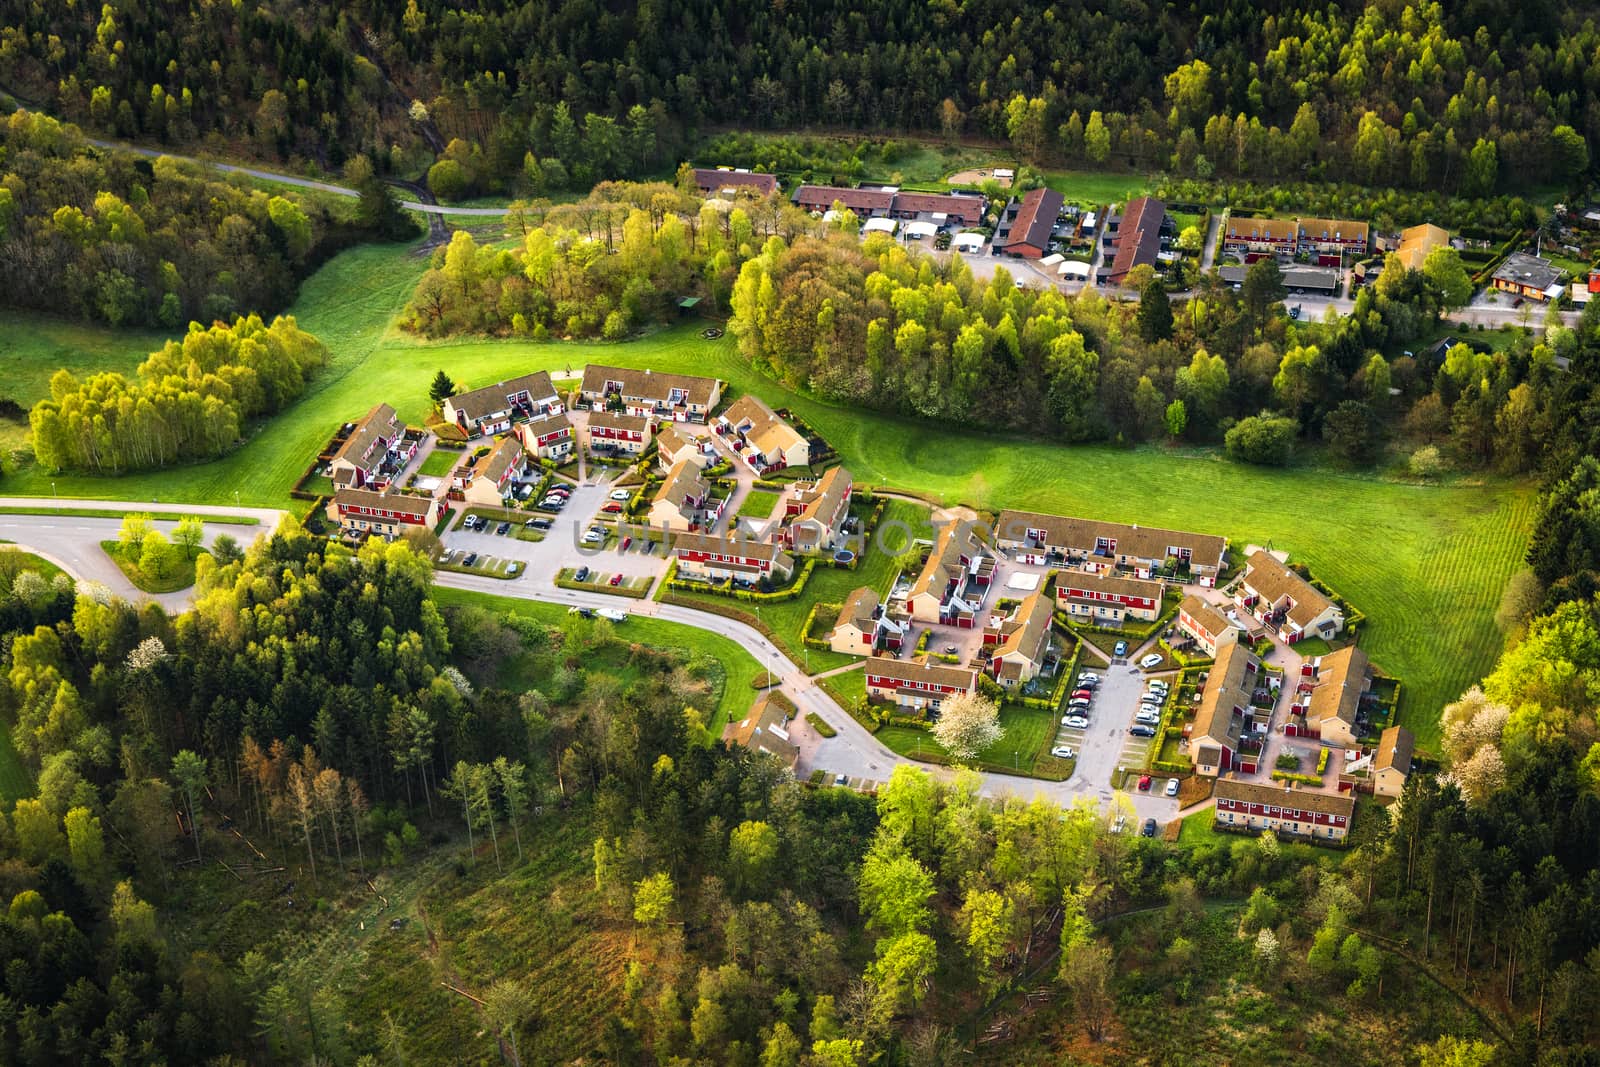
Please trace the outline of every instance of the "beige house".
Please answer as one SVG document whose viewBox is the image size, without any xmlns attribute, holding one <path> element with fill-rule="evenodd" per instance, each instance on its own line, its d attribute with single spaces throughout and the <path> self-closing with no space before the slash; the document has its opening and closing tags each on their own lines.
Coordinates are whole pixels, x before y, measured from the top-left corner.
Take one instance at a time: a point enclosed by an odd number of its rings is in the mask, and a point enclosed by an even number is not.
<svg viewBox="0 0 1600 1067">
<path fill-rule="evenodd" d="M 722 383 L 714 378 L 629 369 L 590 363 L 585 369 L 579 393 L 591 408 L 607 409 L 616 403 L 624 413 L 638 417 L 653 417 L 671 420 L 704 422 L 720 400 Z"/>
<path fill-rule="evenodd" d="M 1181 602 L 1177 622 L 1178 629 L 1192 638 L 1205 655 L 1215 659 L 1220 646 L 1239 640 L 1241 628 L 1206 601 L 1197 595 L 1189 594 Z"/>
<path fill-rule="evenodd" d="M 1390 798 L 1399 797 L 1411 772 L 1414 746 L 1414 735 L 1404 727 L 1392 726 L 1383 731 L 1372 765 L 1373 790 L 1375 795 Z"/>
<path fill-rule="evenodd" d="M 1188 569 L 1190 579 L 1210 585 L 1225 564 L 1226 540 L 1222 537 L 1156 528 L 1020 511 L 1002 510 L 996 524 L 995 535 L 1000 545 L 1013 550 L 1020 561 L 1036 564 L 1064 563 L 1068 567 L 1095 573 L 1108 573 L 1119 567 L 1133 571 L 1134 578 L 1149 579 L 1171 559 Z"/>
<path fill-rule="evenodd" d="M 765 578 L 780 585 L 792 575 L 795 561 L 777 545 L 743 538 L 726 538 L 703 534 L 687 533 L 678 535 L 674 540 L 673 549 L 678 574 L 684 577 L 710 581 L 732 579 L 755 582 Z"/>
<path fill-rule="evenodd" d="M 976 523 L 958 521 L 944 524 L 939 531 L 927 561 L 913 584 L 908 600 L 911 617 L 919 622 L 949 625 L 970 629 L 977 628 L 979 607 L 994 575 L 997 561 L 991 549 L 987 529 Z"/>
<path fill-rule="evenodd" d="M 902 650 L 909 628 L 904 618 L 892 615 L 882 604 L 878 593 L 869 587 L 863 586 L 851 592 L 842 605 L 839 617 L 830 636 L 830 646 L 834 651 L 854 655 L 871 655 L 880 647 L 892 653 L 897 653 Z"/>
<path fill-rule="evenodd" d="M 1235 597 L 1238 604 L 1246 608 L 1285 643 L 1294 644 L 1309 635 L 1328 639 L 1338 635 L 1344 627 L 1344 612 L 1335 602 L 1274 556 L 1263 550 L 1258 550 L 1249 557 Z"/>
<path fill-rule="evenodd" d="M 1314 841 L 1342 842 L 1348 834 L 1355 810 L 1355 801 L 1349 795 L 1283 787 L 1274 784 L 1239 781 L 1230 776 L 1218 779 L 1214 791 L 1216 824 L 1220 827 L 1260 832 L 1270 830 L 1277 834 L 1308 838 Z"/>
<path fill-rule="evenodd" d="M 797 551 L 812 552 L 832 549 L 842 535 L 852 496 L 853 484 L 848 470 L 837 466 L 828 470 L 815 482 L 796 491 L 786 504 L 785 511 L 792 519 L 784 527 L 780 535 L 789 546 Z"/>
<path fill-rule="evenodd" d="M 709 486 L 701 476 L 701 468 L 687 460 L 681 460 L 671 468 L 653 500 L 649 513 L 649 524 L 673 531 L 690 531 L 702 525 L 703 514 L 708 505 Z"/>
<path fill-rule="evenodd" d="M 775 756 L 792 770 L 799 759 L 799 750 L 790 737 L 788 716 L 772 699 L 770 693 L 763 693 L 755 702 L 746 717 L 738 723 L 730 722 L 724 727 L 722 738 L 724 742 L 743 746 L 755 752 L 764 752 Z"/>
<path fill-rule="evenodd" d="M 984 643 L 993 647 L 990 669 L 996 682 L 1009 689 L 1024 685 L 1042 672 L 1045 657 L 1049 650 L 1051 627 L 1054 608 L 1053 599 L 1042 588 L 1027 596 L 1006 619 L 999 620 L 985 630 Z"/>
<path fill-rule="evenodd" d="M 500 506 L 512 488 L 516 474 L 521 471 L 524 461 L 524 449 L 515 435 L 508 435 L 498 439 L 486 453 L 473 459 L 464 460 L 454 473 L 454 482 L 467 503 L 488 506 Z"/>
<path fill-rule="evenodd" d="M 793 466 L 804 466 L 810 463 L 809 442 L 754 394 L 745 394 L 717 418 L 717 429 L 731 449 L 756 473 Z"/>
<path fill-rule="evenodd" d="M 1199 707 L 1191 729 L 1189 751 L 1197 774 L 1213 777 L 1240 768 L 1240 745 L 1251 705 L 1251 697 L 1261 678 L 1261 662 L 1240 642 L 1222 645 L 1215 662 L 1208 671 Z"/>
<path fill-rule="evenodd" d="M 1353 748 L 1358 742 L 1356 724 L 1361 698 L 1370 686 L 1371 672 L 1368 657 L 1359 647 L 1352 645 L 1327 655 L 1303 661 L 1294 711 L 1305 716 L 1306 727 L 1316 732 L 1325 743 Z"/>
<path fill-rule="evenodd" d="M 395 492 L 378 492 L 362 489 L 340 488 L 325 509 L 328 518 L 339 525 L 342 533 L 348 536 L 378 535 L 390 540 L 410 529 L 432 529 L 439 519 L 438 500 L 432 496 L 414 495 Z"/>
<path fill-rule="evenodd" d="M 599 452 L 608 450 L 629 455 L 637 455 L 643 452 L 651 440 L 655 423 L 651 418 L 626 415 L 604 411 L 592 411 L 588 417 L 588 446 L 591 451 Z"/>
</svg>

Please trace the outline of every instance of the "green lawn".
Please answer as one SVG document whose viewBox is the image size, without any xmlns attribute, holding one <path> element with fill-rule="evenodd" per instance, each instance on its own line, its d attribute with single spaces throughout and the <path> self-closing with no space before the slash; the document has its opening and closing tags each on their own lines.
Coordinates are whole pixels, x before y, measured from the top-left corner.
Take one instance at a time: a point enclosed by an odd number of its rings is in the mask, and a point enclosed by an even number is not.
<svg viewBox="0 0 1600 1067">
<path fill-rule="evenodd" d="M 722 664 L 724 679 L 714 716 L 708 726 L 714 735 L 720 734 L 722 725 L 734 717 L 742 718 L 756 696 L 750 681 L 763 669 L 744 647 L 729 639 L 693 627 L 635 615 L 616 627 L 617 637 L 657 647 L 682 649 L 690 654 L 706 654 Z M 476 605 L 493 611 L 512 612 L 551 625 L 560 623 L 567 616 L 567 608 L 556 604 L 436 587 L 433 596 L 442 605 Z"/>
<path fill-rule="evenodd" d="M 1147 191 L 1151 184 L 1146 176 L 1105 172 L 1069 171 L 1049 171 L 1044 175 L 1047 186 L 1063 194 L 1069 201 L 1098 206 L 1124 202 Z"/>
<path fill-rule="evenodd" d="M 769 518 L 781 495 L 777 492 L 752 488 L 736 513 L 737 518 L 749 518 L 763 522 Z"/>
<path fill-rule="evenodd" d="M 979 754 L 978 761 L 988 770 L 1025 774 L 1040 772 L 1042 776 L 1057 778 L 1059 774 L 1050 772 L 1058 768 L 1060 761 L 1046 755 L 1040 768 L 1035 766 L 1035 758 L 1047 741 L 1057 733 L 1058 723 L 1054 714 L 1043 710 L 1004 704 L 1000 713 L 1000 722 L 1005 732 L 999 741 Z M 877 732 L 877 739 L 896 753 L 912 756 L 934 756 L 940 763 L 949 760 L 948 754 L 929 732 L 911 727 L 889 725 Z"/>
<path fill-rule="evenodd" d="M 424 476 L 442 477 L 451 473 L 464 457 L 464 452 L 436 447 L 424 460 L 418 469 L 417 473 Z"/>
<path fill-rule="evenodd" d="M 167 575 L 146 574 L 136 561 L 125 556 L 119 543 L 114 540 L 103 540 L 100 546 L 136 588 L 148 593 L 168 593 L 188 588 L 194 584 L 198 555 L 210 555 L 205 549 L 200 549 L 196 558 L 190 558 L 181 546 L 174 545 L 172 551 L 172 567 Z"/>
<path fill-rule="evenodd" d="M 53 563 L 33 553 L 0 543 L 0 551 L 12 554 L 7 556 L 7 564 L 12 563 L 15 556 L 17 571 L 28 570 L 36 572 L 48 582 L 54 579 L 56 575 L 65 573 Z"/>
<path fill-rule="evenodd" d="M 1124 449 L 990 435 L 936 423 L 878 415 L 819 401 L 762 377 L 741 359 L 731 338 L 705 341 L 691 323 L 624 344 L 472 340 L 425 344 L 390 327 L 426 262 L 395 246 L 367 246 L 339 255 L 307 281 L 292 312 L 331 347 L 333 361 L 291 411 L 258 429 L 239 451 L 221 460 L 121 478 L 63 475 L 55 480 L 62 495 L 229 503 L 237 488 L 251 505 L 288 506 L 287 490 L 337 423 L 363 413 L 380 396 L 416 425 L 428 412 L 427 384 L 439 367 L 461 380 L 488 381 L 538 369 L 562 371 L 594 359 L 624 366 L 716 375 L 778 407 L 789 407 L 835 447 L 859 484 L 912 487 L 941 501 L 993 508 L 1007 506 L 1226 534 L 1236 546 L 1269 542 L 1309 567 L 1369 617 L 1362 643 L 1382 669 L 1407 683 L 1401 721 L 1417 731 L 1424 747 L 1437 746 L 1437 711 L 1490 668 L 1501 642 L 1491 619 L 1502 589 L 1523 553 L 1535 503 L 1531 485 L 1492 479 L 1418 485 L 1320 468 L 1264 469 L 1228 463 L 1209 450 Z M 31 468 L 6 477 L 5 489 L 14 494 L 49 495 L 51 476 Z M 837 586 L 824 599 L 838 599 L 870 571 L 871 561 L 860 572 L 818 571 Z M 776 604 L 770 613 L 786 624 L 795 645 L 807 606 L 789 620 Z M 1098 175 L 1101 184 L 1140 184 L 1138 179 Z"/>
<path fill-rule="evenodd" d="M 27 408 L 49 396 L 49 380 L 59 369 L 69 368 L 80 377 L 113 370 L 130 376 L 149 353 L 165 344 L 167 334 L 139 329 L 118 330 L 37 313 L 7 309 L 5 330 L 0 330 L 0 366 L 6 367 L 6 379 L 0 393 Z"/>
</svg>

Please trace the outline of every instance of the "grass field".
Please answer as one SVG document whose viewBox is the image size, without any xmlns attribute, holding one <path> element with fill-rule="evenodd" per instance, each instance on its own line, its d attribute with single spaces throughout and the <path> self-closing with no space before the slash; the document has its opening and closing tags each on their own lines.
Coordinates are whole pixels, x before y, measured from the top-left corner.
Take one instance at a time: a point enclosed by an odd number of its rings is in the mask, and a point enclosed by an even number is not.
<svg viewBox="0 0 1600 1067">
<path fill-rule="evenodd" d="M 424 460 L 418 469 L 417 473 L 424 476 L 442 477 L 449 474 L 464 457 L 465 452 L 436 447 Z"/>
<path fill-rule="evenodd" d="M 769 518 L 781 495 L 780 493 L 761 489 L 752 489 L 736 512 L 736 517 L 753 519 L 759 522 L 764 522 Z"/>
<path fill-rule="evenodd" d="M 754 657 L 735 641 L 692 627 L 634 615 L 615 629 L 618 637 L 656 647 L 681 649 L 690 654 L 704 654 L 719 660 L 725 672 L 721 694 L 708 727 L 715 736 L 732 716 L 743 717 L 756 696 L 750 681 L 763 670 Z M 434 597 L 442 605 L 476 605 L 492 611 L 511 612 L 552 626 L 566 619 L 567 608 L 560 605 L 439 587 L 434 588 Z"/>
<path fill-rule="evenodd" d="M 21 559 L 17 565 L 19 570 L 31 570 L 37 573 L 48 582 L 52 580 L 57 575 L 65 572 L 53 563 L 33 553 L 9 546 L 9 544 L 0 543 L 0 552 L 14 553 Z M 7 563 L 11 562 L 9 557 Z"/>
<path fill-rule="evenodd" d="M 1148 178 L 1140 175 L 1097 172 L 1052 171 L 1045 174 L 1045 180 L 1048 187 L 1062 193 L 1067 200 L 1087 205 L 1105 205 L 1123 202 L 1148 190 L 1151 184 Z"/>
<path fill-rule="evenodd" d="M 719 376 L 777 406 L 788 406 L 834 446 L 860 486 L 897 485 L 916 489 L 942 502 L 1028 509 L 1226 534 L 1238 548 L 1255 542 L 1286 550 L 1369 616 L 1363 644 L 1381 668 L 1407 682 L 1401 720 L 1418 732 L 1423 747 L 1437 745 L 1437 710 L 1488 670 L 1501 645 L 1492 618 L 1501 590 L 1522 556 L 1535 503 L 1531 486 L 1491 479 L 1425 486 L 1311 467 L 1282 470 L 1236 466 L 1209 450 L 1121 449 L 990 435 L 836 406 L 805 396 L 754 373 L 739 357 L 732 339 L 704 340 L 693 323 L 622 344 L 465 341 L 424 344 L 390 326 L 425 264 L 402 248 L 374 245 L 340 255 L 307 281 L 293 310 L 300 322 L 330 345 L 333 360 L 294 409 L 255 431 L 241 450 L 219 461 L 115 479 L 63 474 L 55 479 L 62 495 L 229 503 L 238 488 L 251 504 L 288 507 L 287 490 L 336 423 L 362 413 L 380 396 L 416 425 L 428 414 L 427 384 L 439 367 L 461 380 L 490 381 L 538 369 L 560 371 L 595 359 L 624 366 Z M 32 468 L 7 477 L 5 489 L 14 494 L 49 495 L 50 476 Z M 149 346 L 144 341 L 128 345 L 133 360 Z M 802 610 L 791 626 L 796 645 Z"/>
</svg>

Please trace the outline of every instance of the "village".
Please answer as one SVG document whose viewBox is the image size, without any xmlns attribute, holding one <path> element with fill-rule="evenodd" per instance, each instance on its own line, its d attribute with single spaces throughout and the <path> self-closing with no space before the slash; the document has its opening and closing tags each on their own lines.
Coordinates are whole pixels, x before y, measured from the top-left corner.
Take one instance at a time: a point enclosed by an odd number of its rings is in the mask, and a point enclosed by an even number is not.
<svg viewBox="0 0 1600 1067">
<path fill-rule="evenodd" d="M 1037 752 L 1010 768 L 1104 797 L 1118 790 L 1147 836 L 1208 804 L 1220 831 L 1260 831 L 1338 846 L 1350 831 L 1358 796 L 1395 799 L 1411 769 L 1413 737 L 1393 721 L 1400 683 L 1381 674 L 1356 642 L 1361 613 L 1265 547 L 1232 548 L 1222 536 L 1019 511 L 923 510 L 919 528 L 882 520 L 892 487 L 859 487 L 822 438 L 750 393 L 729 401 L 717 379 L 591 364 L 558 380 L 543 370 L 447 396 L 427 427 L 406 426 L 387 402 L 340 429 L 309 473 L 328 480 L 326 523 L 345 540 L 437 536 L 438 569 L 607 596 L 616 606 L 571 609 L 619 624 L 660 600 L 753 620 L 778 646 L 832 658 L 808 685 L 824 685 L 842 719 L 817 724 L 772 691 L 756 695 L 749 714 L 726 727 L 725 739 L 775 753 L 798 774 L 870 791 L 883 780 L 879 733 L 927 731 L 951 698 L 974 693 L 1048 721 Z M 810 605 L 798 634 L 761 623 L 762 605 Z M 851 587 L 857 567 L 883 578 Z M 846 590 L 834 604 L 814 589 Z"/>
</svg>

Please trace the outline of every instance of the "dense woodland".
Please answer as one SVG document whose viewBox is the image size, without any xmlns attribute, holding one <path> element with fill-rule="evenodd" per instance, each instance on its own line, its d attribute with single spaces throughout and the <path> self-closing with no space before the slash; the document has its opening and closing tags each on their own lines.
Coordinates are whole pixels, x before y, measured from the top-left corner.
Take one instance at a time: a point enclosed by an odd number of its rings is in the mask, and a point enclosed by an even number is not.
<svg viewBox="0 0 1600 1067">
<path fill-rule="evenodd" d="M 1569 181 L 1585 172 L 1600 123 L 1591 88 L 1600 77 L 1600 36 L 1589 5 L 1481 0 L 1455 4 L 1252 2 L 1225 0 L 1154 6 L 1138 0 L 1036 6 L 1013 0 L 918 5 L 901 0 L 752 7 L 713 0 L 679 5 L 507 2 L 465 11 L 439 0 L 255 7 L 242 15 L 227 6 L 170 0 L 63 6 L 7 0 L 0 4 L 0 87 L 102 133 L 181 144 L 210 139 L 278 159 L 309 159 L 335 169 L 360 152 L 384 167 L 426 166 L 453 141 L 460 142 L 440 180 L 453 191 L 524 181 L 536 188 L 587 187 L 605 177 L 657 172 L 674 164 L 691 133 L 712 125 L 826 126 L 1009 140 L 1027 160 L 1078 160 L 1215 175 L 1340 177 L 1477 195 Z"/>
<path fill-rule="evenodd" d="M 226 320 L 243 311 L 266 313 L 286 307 L 297 291 L 300 279 L 333 252 L 359 238 L 380 236 L 381 227 L 362 221 L 340 222 L 291 195 L 270 195 L 243 183 L 233 184 L 165 159 L 152 161 L 129 153 L 94 148 L 76 128 L 21 110 L 0 123 L 0 303 L 119 325 L 177 328 L 190 321 Z"/>
</svg>

